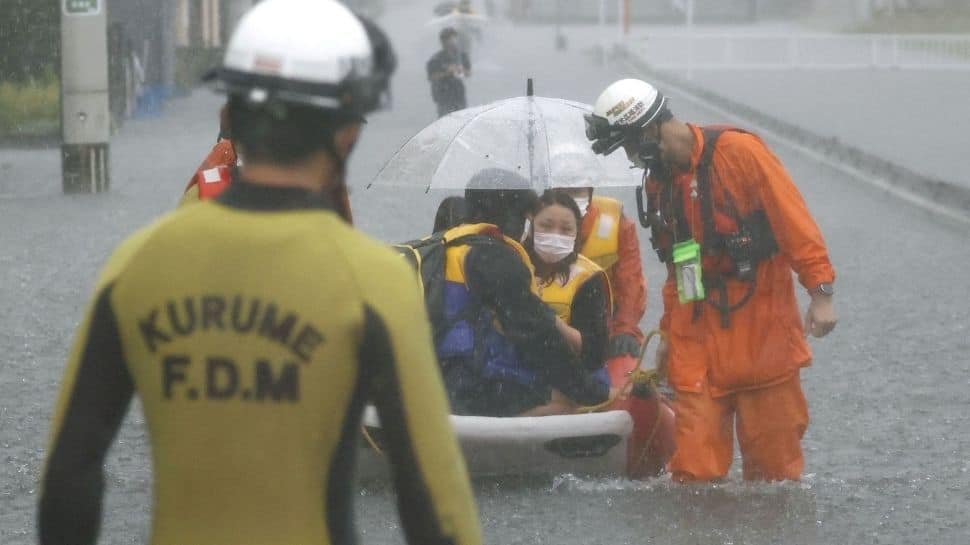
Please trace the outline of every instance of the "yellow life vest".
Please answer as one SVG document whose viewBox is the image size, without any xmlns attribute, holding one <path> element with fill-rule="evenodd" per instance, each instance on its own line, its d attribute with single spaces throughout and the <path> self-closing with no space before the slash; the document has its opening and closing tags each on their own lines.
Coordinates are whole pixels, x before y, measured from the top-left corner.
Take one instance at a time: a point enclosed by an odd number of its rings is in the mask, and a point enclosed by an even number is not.
<svg viewBox="0 0 970 545">
<path fill-rule="evenodd" d="M 443 236 L 446 245 L 445 254 L 445 304 L 446 308 L 451 304 L 455 304 L 463 308 L 469 302 L 470 292 L 465 271 L 465 260 L 470 250 L 474 247 L 474 243 L 466 244 L 459 242 L 447 247 L 449 242 L 471 235 L 491 237 L 497 240 L 501 240 L 515 251 L 526 266 L 530 277 L 530 289 L 534 294 L 539 295 L 539 291 L 535 277 L 533 265 L 527 252 L 518 241 L 502 235 L 500 230 L 493 224 L 482 223 L 460 225 L 445 232 Z M 461 351 L 472 350 L 473 346 L 465 346 L 460 342 L 454 345 L 449 344 L 450 330 L 438 345 L 439 351 L 447 352 L 451 350 Z M 504 336 L 504 331 L 497 319 L 493 319 L 492 326 L 500 335 Z M 456 285 L 461 286 L 459 290 L 454 289 Z M 459 325 L 460 321 L 451 326 L 455 327 Z"/>
<path fill-rule="evenodd" d="M 593 226 L 581 249 L 581 254 L 590 259 L 605 270 L 613 266 L 619 259 L 619 230 L 622 211 L 622 205 L 618 200 L 600 196 L 593 196 L 591 203 L 598 213 Z"/>
<path fill-rule="evenodd" d="M 468 244 L 460 244 L 446 248 L 445 282 L 465 283 L 465 258 L 472 246 Z M 444 237 L 446 243 L 464 236 L 473 235 L 491 236 L 500 232 L 497 227 L 491 224 L 482 223 L 480 224 L 463 224 L 446 231 Z M 533 279 L 531 288 L 534 293 L 538 294 L 538 288 L 534 278 L 534 267 L 527 252 L 518 241 L 503 235 L 501 239 L 517 253 L 527 267 Z"/>
<path fill-rule="evenodd" d="M 602 268 L 586 257 L 580 254 L 575 262 L 571 265 L 567 282 L 563 285 L 557 277 L 551 284 L 540 286 L 540 296 L 543 301 L 552 308 L 562 320 L 571 325 L 571 314 L 572 304 L 579 289 L 588 279 L 600 272 L 604 272 Z"/>
</svg>

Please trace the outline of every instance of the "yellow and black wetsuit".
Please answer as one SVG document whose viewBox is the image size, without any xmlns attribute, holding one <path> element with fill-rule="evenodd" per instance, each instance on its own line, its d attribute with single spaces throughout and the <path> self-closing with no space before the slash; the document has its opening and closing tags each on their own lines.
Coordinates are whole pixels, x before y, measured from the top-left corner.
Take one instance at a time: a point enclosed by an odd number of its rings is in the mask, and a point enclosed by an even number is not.
<svg viewBox="0 0 970 545">
<path fill-rule="evenodd" d="M 216 199 L 180 209 L 125 241 L 106 264 L 70 357 L 53 423 L 39 511 L 40 543 L 94 544 L 99 526 L 104 457 L 135 392 L 142 402 L 150 437 L 155 478 L 152 544 L 287 545 L 355 543 L 352 488 L 362 409 L 369 399 L 376 405 L 385 433 L 404 529 L 411 544 L 475 544 L 481 539 L 465 466 L 447 418 L 448 408 L 434 353 L 421 295 L 407 264 L 390 250 L 349 227 L 323 198 L 298 189 L 271 189 L 238 181 Z"/>
</svg>

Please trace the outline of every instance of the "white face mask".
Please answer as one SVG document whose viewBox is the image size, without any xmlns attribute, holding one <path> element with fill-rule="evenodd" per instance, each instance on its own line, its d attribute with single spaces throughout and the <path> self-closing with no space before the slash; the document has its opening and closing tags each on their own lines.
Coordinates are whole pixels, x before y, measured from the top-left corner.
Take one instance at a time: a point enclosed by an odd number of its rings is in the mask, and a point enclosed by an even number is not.
<svg viewBox="0 0 970 545">
<path fill-rule="evenodd" d="M 533 240 L 533 247 L 540 258 L 545 262 L 551 264 L 557 263 L 571 254 L 575 248 L 575 237 L 551 233 L 535 232 Z"/>
<path fill-rule="evenodd" d="M 586 216 L 590 202 L 590 199 L 587 197 L 583 197 L 575 198 L 574 196 L 574 200 L 578 207 L 582 216 Z"/>
</svg>

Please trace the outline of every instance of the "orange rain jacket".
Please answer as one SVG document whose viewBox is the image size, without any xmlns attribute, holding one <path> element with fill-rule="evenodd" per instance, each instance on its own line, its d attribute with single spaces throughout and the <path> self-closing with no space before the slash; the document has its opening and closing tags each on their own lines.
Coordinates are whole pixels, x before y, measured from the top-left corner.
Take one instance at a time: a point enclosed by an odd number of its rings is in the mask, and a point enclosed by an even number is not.
<svg viewBox="0 0 970 545">
<path fill-rule="evenodd" d="M 722 328 L 718 311 L 707 303 L 695 321 L 693 303 L 679 304 L 673 267 L 668 267 L 668 278 L 663 288 L 664 312 L 660 326 L 669 336 L 669 382 L 675 389 L 701 393 L 706 383 L 715 397 L 736 391 L 778 384 L 792 377 L 799 368 L 810 365 L 811 352 L 803 333 L 803 324 L 795 296 L 791 271 L 795 271 L 802 286 L 811 291 L 821 283 L 834 281 L 835 275 L 823 238 L 802 197 L 779 160 L 757 136 L 727 130 L 717 141 L 712 160 L 712 191 L 715 210 L 725 207 L 724 189 L 729 192 L 741 218 L 759 209 L 764 209 L 780 250 L 757 268 L 754 294 L 746 304 L 731 314 L 729 328 Z M 703 138 L 700 127 L 689 125 L 695 138 L 690 172 L 676 177 L 675 183 L 680 185 L 685 214 L 695 239 L 702 242 L 703 226 L 699 199 L 691 198 L 689 188 L 702 152 Z M 748 290 L 748 284 L 726 276 L 727 291 L 732 304 L 740 300 Z M 711 265 L 705 257 L 704 270 L 710 270 Z"/>
<path fill-rule="evenodd" d="M 626 333 L 633 335 L 642 345 L 644 338 L 639 323 L 645 312 L 647 300 L 646 289 L 646 280 L 643 273 L 636 224 L 624 215 L 620 215 L 618 238 L 618 261 L 607 269 L 607 274 L 610 280 L 615 308 L 610 336 Z M 591 201 L 582 223 L 580 237 L 583 244 L 589 238 L 600 212 Z"/>
<path fill-rule="evenodd" d="M 200 172 L 221 166 L 234 167 L 237 163 L 238 157 L 230 139 L 221 139 L 212 149 L 199 166 L 189 181 L 180 204 L 198 199 L 198 189 L 197 185 Z M 337 211 L 348 223 L 353 223 L 348 191 L 344 183 L 334 189 L 331 196 Z"/>
</svg>

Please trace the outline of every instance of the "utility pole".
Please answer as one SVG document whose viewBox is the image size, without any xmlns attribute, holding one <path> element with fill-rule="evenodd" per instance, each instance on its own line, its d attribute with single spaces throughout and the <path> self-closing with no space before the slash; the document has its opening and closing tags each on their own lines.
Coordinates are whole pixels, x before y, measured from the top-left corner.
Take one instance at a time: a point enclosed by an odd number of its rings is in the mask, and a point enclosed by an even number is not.
<svg viewBox="0 0 970 545">
<path fill-rule="evenodd" d="M 64 193 L 96 193 L 107 191 L 109 184 L 109 145 L 110 123 L 109 103 L 106 0 L 61 0 L 61 102 L 62 136 L 62 184 Z"/>
<path fill-rule="evenodd" d="M 693 76 L 694 48 L 694 0 L 687 0 L 686 11 L 687 48 L 687 70 L 686 79 L 691 80 Z"/>
<path fill-rule="evenodd" d="M 556 49 L 561 51 L 567 49 L 567 41 L 562 29 L 562 0 L 556 0 L 556 36 L 555 41 L 556 45 Z"/>
<path fill-rule="evenodd" d="M 600 61 L 605 66 L 607 54 L 606 20 L 607 0 L 600 0 L 599 4 L 598 23 L 600 39 L 599 50 L 600 48 Z"/>
</svg>

